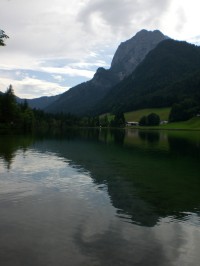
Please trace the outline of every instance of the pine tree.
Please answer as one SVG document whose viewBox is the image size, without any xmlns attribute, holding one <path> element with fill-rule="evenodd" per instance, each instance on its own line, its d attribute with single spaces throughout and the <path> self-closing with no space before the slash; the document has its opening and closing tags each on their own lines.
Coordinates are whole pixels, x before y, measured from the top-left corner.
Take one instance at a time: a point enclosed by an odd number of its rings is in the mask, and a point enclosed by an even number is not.
<svg viewBox="0 0 200 266">
<path fill-rule="evenodd" d="M 6 33 L 2 30 L 0 30 L 0 46 L 5 46 L 6 45 L 4 41 L 4 39 L 10 38 L 5 34 Z"/>
</svg>

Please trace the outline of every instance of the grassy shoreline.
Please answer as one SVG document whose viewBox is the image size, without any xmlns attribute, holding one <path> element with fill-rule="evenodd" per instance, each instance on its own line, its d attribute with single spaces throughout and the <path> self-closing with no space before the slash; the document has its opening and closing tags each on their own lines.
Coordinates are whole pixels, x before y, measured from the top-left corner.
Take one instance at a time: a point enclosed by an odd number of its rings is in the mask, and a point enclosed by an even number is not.
<svg viewBox="0 0 200 266">
<path fill-rule="evenodd" d="M 200 131 L 200 117 L 193 117 L 193 118 L 187 121 L 185 121 L 170 123 L 157 126 L 131 126 L 127 128 L 133 128 L 151 130 L 183 130 L 196 131 Z M 150 114 L 151 113 L 155 113 L 159 115 L 161 120 L 168 120 L 169 115 L 171 108 L 169 107 L 167 108 L 155 108 L 143 109 L 126 113 L 124 114 L 125 116 L 126 121 L 132 122 L 133 121 L 138 122 L 142 116 L 146 116 Z"/>
<path fill-rule="evenodd" d="M 154 126 L 131 126 L 125 128 L 128 128 L 138 129 L 149 130 L 177 130 L 194 131 L 200 131 L 200 117 L 195 117 L 187 121 L 178 122 L 170 123 L 164 125 Z"/>
</svg>

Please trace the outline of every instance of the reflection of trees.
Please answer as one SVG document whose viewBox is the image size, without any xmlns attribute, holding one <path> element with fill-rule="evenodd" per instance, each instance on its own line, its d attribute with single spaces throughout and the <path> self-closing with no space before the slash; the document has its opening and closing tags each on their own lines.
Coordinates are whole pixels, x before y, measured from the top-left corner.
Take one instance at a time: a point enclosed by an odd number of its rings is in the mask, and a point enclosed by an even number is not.
<svg viewBox="0 0 200 266">
<path fill-rule="evenodd" d="M 193 159 L 192 152 L 185 159 L 180 149 L 180 156 L 172 156 L 171 151 L 177 149 L 173 147 L 170 151 L 159 149 L 159 145 L 156 145 L 157 149 L 144 149 L 143 143 L 137 142 L 130 146 L 114 145 L 115 138 L 108 132 L 99 133 L 98 130 L 91 133 L 81 133 L 72 141 L 67 139 L 59 142 L 55 139 L 50 141 L 43 141 L 43 148 L 53 152 L 62 158 L 66 158 L 71 161 L 73 168 L 77 166 L 87 170 L 96 184 L 106 184 L 108 193 L 113 205 L 117 210 L 119 216 L 130 216 L 133 222 L 145 226 L 153 226 L 158 222 L 161 217 L 173 216 L 179 218 L 181 213 L 192 212 L 196 208 L 200 206 L 199 179 L 200 166 L 197 161 Z M 158 139 L 158 132 L 154 133 L 153 138 Z M 104 139 L 114 140 L 109 146 L 111 141 L 101 141 Z M 38 143 L 36 148 L 41 149 L 40 143 Z M 174 143 L 169 138 L 169 144 Z M 149 139 L 146 133 L 145 140 Z M 195 168 L 195 171 L 190 170 Z M 188 144 L 188 150 L 190 145 Z"/>
<path fill-rule="evenodd" d="M 123 129 L 111 129 L 110 132 L 111 136 L 113 136 L 114 141 L 116 144 L 120 144 L 123 145 L 125 136 L 125 130 Z"/>
<path fill-rule="evenodd" d="M 0 141 L 0 159 L 1 157 L 4 161 L 8 169 L 10 169 L 12 163 L 14 158 L 17 151 L 17 150 L 21 149 L 26 150 L 28 146 L 33 142 L 32 137 L 24 136 L 25 137 L 15 136 L 1 136 Z"/>
<path fill-rule="evenodd" d="M 150 226 L 155 225 L 158 220 L 158 215 L 153 210 L 153 206 L 138 196 L 138 189 L 135 185 L 134 180 L 132 180 L 132 175 L 134 170 L 131 164 L 131 171 L 129 170 L 131 161 L 130 160 L 129 153 L 127 156 L 126 150 L 122 149 L 120 145 L 109 145 L 105 147 L 102 143 L 102 138 L 113 139 L 114 143 L 116 140 L 117 130 L 114 131 L 115 137 L 108 132 L 104 131 L 100 134 L 100 141 L 94 141 L 97 135 L 93 133 L 88 134 L 86 133 L 82 133 L 82 141 L 80 135 L 73 142 L 67 138 L 66 142 L 52 141 L 47 141 L 48 148 L 44 148 L 45 140 L 42 144 L 44 150 L 49 150 L 59 155 L 60 157 L 69 159 L 73 167 L 77 167 L 89 171 L 94 182 L 99 185 L 106 183 L 112 204 L 117 208 L 117 212 L 119 216 L 130 215 L 133 222 L 141 225 Z M 120 131 L 119 136 L 124 138 L 124 131 Z M 40 144 L 35 143 L 35 148 L 40 149 Z M 103 142 L 104 143 L 108 144 L 108 142 L 104 141 Z M 90 135 L 89 141 L 85 141 L 89 138 Z"/>
<path fill-rule="evenodd" d="M 146 201 L 139 196 L 139 191 L 137 185 L 133 180 L 128 179 L 123 175 L 121 176 L 115 176 L 112 178 L 107 179 L 108 192 L 111 198 L 113 204 L 118 210 L 117 212 L 119 216 L 124 217 L 124 215 L 129 215 L 134 223 L 144 226 L 153 226 L 158 222 L 159 216 L 151 203 L 151 202 Z"/>
<path fill-rule="evenodd" d="M 198 158 L 200 157 L 200 144 L 195 141 L 192 141 L 186 138 L 180 137 L 169 136 L 168 139 L 169 147 L 172 154 L 179 154 L 182 156 L 190 156 Z"/>
<path fill-rule="evenodd" d="M 99 134 L 99 140 L 103 142 L 103 143 L 107 143 L 109 139 L 109 134 L 107 133 L 109 133 L 107 128 L 101 128 Z"/>
<path fill-rule="evenodd" d="M 159 142 L 160 138 L 160 132 L 156 131 L 152 132 L 154 131 L 139 131 L 139 134 L 138 134 L 141 139 L 150 143 L 155 143 Z"/>
<path fill-rule="evenodd" d="M 38 140 L 55 139 L 66 140 L 87 139 L 93 140 L 97 140 L 99 139 L 100 129 L 98 128 L 90 128 L 88 131 L 88 128 L 82 128 L 80 131 L 80 128 L 67 128 L 66 130 L 62 130 L 62 131 L 56 128 L 55 130 L 51 130 L 37 131 L 35 135 L 36 136 Z"/>
<path fill-rule="evenodd" d="M 0 159 L 1 157 L 4 161 L 8 169 L 10 169 L 11 164 L 15 155 L 16 149 L 12 149 L 14 148 L 10 145 L 11 142 L 7 143 L 9 142 L 2 142 L 0 139 Z"/>
</svg>

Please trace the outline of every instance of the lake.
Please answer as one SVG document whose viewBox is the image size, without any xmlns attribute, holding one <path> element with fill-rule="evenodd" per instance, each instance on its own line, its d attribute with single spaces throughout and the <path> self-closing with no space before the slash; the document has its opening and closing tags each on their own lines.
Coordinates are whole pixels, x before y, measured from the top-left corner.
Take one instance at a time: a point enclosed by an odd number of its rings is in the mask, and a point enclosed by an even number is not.
<svg viewBox="0 0 200 266">
<path fill-rule="evenodd" d="M 71 130 L 62 134 L 58 134 L 30 136 L 0 136 L 0 265 L 5 266 L 111 266 L 126 265 L 149 266 L 195 266 L 199 265 L 200 257 L 199 247 L 200 243 L 200 132 L 174 131 L 140 131 L 132 129 L 118 130 L 90 129 L 92 130 Z"/>
</svg>

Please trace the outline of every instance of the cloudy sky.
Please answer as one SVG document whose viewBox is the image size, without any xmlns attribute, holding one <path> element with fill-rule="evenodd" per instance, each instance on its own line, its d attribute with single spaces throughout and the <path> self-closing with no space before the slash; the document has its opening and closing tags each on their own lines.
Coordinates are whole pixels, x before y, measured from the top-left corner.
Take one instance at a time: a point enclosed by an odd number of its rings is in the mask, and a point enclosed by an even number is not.
<svg viewBox="0 0 200 266">
<path fill-rule="evenodd" d="M 59 94 L 84 81 L 91 79 L 98 67 L 102 67 L 109 68 L 114 53 L 120 43 L 130 38 L 142 29 L 153 30 L 158 29 L 170 37 L 179 40 L 185 40 L 195 43 L 200 43 L 200 15 L 199 17 L 200 4 L 200 0 L 73 0 L 69 1 L 63 0 L 0 0 L 0 27 L 10 38 L 6 41 L 7 47 L 0 47 L 0 91 L 5 91 L 11 83 L 12 84 L 16 95 L 22 98 L 34 98 L 42 96 L 47 96 Z"/>
</svg>

